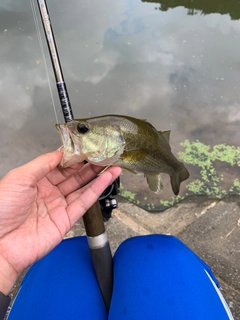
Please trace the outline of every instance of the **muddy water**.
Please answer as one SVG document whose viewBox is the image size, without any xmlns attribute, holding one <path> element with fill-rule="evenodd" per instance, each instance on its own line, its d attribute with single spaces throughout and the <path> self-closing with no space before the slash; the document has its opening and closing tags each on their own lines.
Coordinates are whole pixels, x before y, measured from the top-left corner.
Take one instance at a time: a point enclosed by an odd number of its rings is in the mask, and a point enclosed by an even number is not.
<svg viewBox="0 0 240 320">
<path fill-rule="evenodd" d="M 124 114 L 147 119 L 160 130 L 171 130 L 170 144 L 175 155 L 183 160 L 191 175 L 190 179 L 182 184 L 180 197 L 176 199 L 171 190 L 168 177 L 164 177 L 164 192 L 159 196 L 152 194 L 142 176 L 136 176 L 123 172 L 121 195 L 151 210 L 159 210 L 192 193 L 207 194 L 212 197 L 222 197 L 229 193 L 240 193 L 239 175 L 240 135 L 239 131 L 240 117 L 240 89 L 239 84 L 240 72 L 240 6 L 231 1 L 226 2 L 186 1 L 161 1 L 154 3 L 135 0 L 121 1 L 103 0 L 100 5 L 99 1 L 57 0 L 49 0 L 48 5 L 65 77 L 75 117 L 85 117 L 111 113 Z M 47 78 L 30 4 L 28 0 L 20 1 L 0 1 L 0 103 L 1 107 L 0 120 L 0 175 L 44 152 L 60 147 L 60 137 L 54 126 L 56 122 L 49 91 Z M 44 37 L 43 39 L 49 75 L 57 111 L 58 122 L 63 121 Z"/>
</svg>

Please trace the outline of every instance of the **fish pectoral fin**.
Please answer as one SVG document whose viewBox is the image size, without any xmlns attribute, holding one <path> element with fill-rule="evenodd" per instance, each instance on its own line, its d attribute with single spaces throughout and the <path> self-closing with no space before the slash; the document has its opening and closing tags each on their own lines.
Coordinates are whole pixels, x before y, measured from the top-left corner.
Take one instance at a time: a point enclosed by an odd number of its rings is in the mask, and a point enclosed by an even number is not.
<svg viewBox="0 0 240 320">
<path fill-rule="evenodd" d="M 175 195 L 178 195 L 180 187 L 180 183 L 185 180 L 188 179 L 189 175 L 189 173 L 187 169 L 185 168 L 183 164 L 182 163 L 182 167 L 180 171 L 179 171 L 174 175 L 170 177 L 171 181 L 171 183 L 172 189 Z"/>
<path fill-rule="evenodd" d="M 162 192 L 163 188 L 163 186 L 161 176 L 160 174 L 145 174 L 146 179 L 149 186 L 149 187 L 153 192 L 158 194 Z"/>
<path fill-rule="evenodd" d="M 120 159 L 126 163 L 134 163 L 138 161 L 142 161 L 148 154 L 145 150 L 138 149 L 136 150 L 125 150 L 120 157 Z"/>
<path fill-rule="evenodd" d="M 124 151 L 120 157 L 114 164 L 114 165 L 118 165 L 126 169 L 131 172 L 135 173 L 142 172 L 138 170 L 137 171 L 136 165 L 142 162 L 148 155 L 146 151 L 144 150 L 126 150 L 128 151 Z"/>
<path fill-rule="evenodd" d="M 142 169 L 142 164 L 148 155 L 148 153 L 144 150 L 125 150 L 120 157 L 114 164 L 114 165 L 118 165 L 131 172 L 137 174 L 144 171 L 140 170 Z"/>
</svg>

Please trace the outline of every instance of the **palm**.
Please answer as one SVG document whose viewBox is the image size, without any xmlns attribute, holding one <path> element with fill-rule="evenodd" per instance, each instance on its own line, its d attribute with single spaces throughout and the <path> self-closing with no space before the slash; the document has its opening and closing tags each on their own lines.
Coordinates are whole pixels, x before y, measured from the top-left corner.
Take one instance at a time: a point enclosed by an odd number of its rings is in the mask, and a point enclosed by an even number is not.
<svg viewBox="0 0 240 320">
<path fill-rule="evenodd" d="M 0 181 L 0 215 L 1 219 L 0 230 L 0 248 L 1 255 L 13 268 L 18 274 L 31 264 L 49 252 L 55 245 L 59 243 L 72 226 L 97 199 L 111 181 L 115 179 L 120 172 L 119 168 L 112 168 L 107 172 L 101 175 L 96 180 L 92 181 L 102 168 L 89 165 L 78 164 L 73 167 L 60 171 L 56 166 L 61 157 L 56 155 L 49 160 L 52 160 L 52 164 L 46 161 L 46 159 L 41 159 L 40 170 L 35 163 L 40 157 L 30 163 L 34 163 L 33 168 L 29 165 L 25 168 L 27 165 L 14 170 Z M 44 156 L 51 157 L 52 153 Z"/>
<path fill-rule="evenodd" d="M 45 178 L 34 187 L 26 188 L 25 193 L 20 193 L 18 198 L 14 201 L 15 205 L 9 210 L 5 206 L 5 211 L 8 212 L 8 220 L 11 219 L 11 224 L 4 228 L 4 232 L 9 231 L 6 235 L 7 243 L 10 243 L 6 247 L 6 253 L 10 256 L 15 256 L 15 258 L 18 262 L 18 266 L 21 270 L 24 266 L 19 265 L 19 261 L 28 261 L 28 266 L 51 250 L 56 244 L 60 242 L 65 234 L 71 227 L 66 208 L 67 208 L 67 203 L 66 199 L 62 194 L 57 186 L 52 185 L 47 178 Z M 15 240 L 15 245 L 11 246 L 11 242 Z"/>
</svg>

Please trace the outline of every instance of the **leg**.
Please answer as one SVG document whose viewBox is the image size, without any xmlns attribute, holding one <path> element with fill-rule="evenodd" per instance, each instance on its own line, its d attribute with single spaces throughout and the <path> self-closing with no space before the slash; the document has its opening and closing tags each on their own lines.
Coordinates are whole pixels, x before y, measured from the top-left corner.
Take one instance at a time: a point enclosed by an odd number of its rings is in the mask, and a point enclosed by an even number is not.
<svg viewBox="0 0 240 320">
<path fill-rule="evenodd" d="M 162 235 L 152 235 L 131 238 L 123 242 L 118 249 L 114 258 L 114 285 L 113 296 L 109 316 L 109 320 L 173 320 L 214 320 L 212 319 L 224 320 L 231 319 L 231 315 L 228 315 L 224 305 L 220 297 L 221 294 L 217 288 L 216 280 L 211 272 L 210 268 L 188 248 L 176 238 L 172 236 Z"/>
<path fill-rule="evenodd" d="M 42 320 L 47 319 L 56 320 L 63 319 L 74 320 L 78 319 L 91 320 L 107 320 L 107 315 L 101 294 L 95 276 L 90 256 L 86 237 L 76 237 L 63 241 L 51 252 L 41 260 L 32 266 L 24 279 L 9 316 L 9 320 L 19 319 L 24 320 Z"/>
</svg>

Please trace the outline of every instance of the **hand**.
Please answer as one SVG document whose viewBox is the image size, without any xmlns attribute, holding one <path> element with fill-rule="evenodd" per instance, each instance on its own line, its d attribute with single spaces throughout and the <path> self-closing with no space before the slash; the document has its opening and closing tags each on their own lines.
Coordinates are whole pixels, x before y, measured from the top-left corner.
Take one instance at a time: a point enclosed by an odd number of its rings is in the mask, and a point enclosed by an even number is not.
<svg viewBox="0 0 240 320">
<path fill-rule="evenodd" d="M 57 167 L 63 155 L 59 150 L 43 155 L 24 165 L 9 172 L 0 182 L 0 289 L 4 294 L 8 294 L 20 273 L 27 267 L 45 255 L 59 243 L 70 229 L 77 221 L 91 206 L 98 199 L 101 194 L 119 175 L 122 170 L 118 167 L 111 167 L 95 179 L 94 179 L 103 168 L 88 164 L 79 163 L 66 169 L 60 169 Z"/>
</svg>

